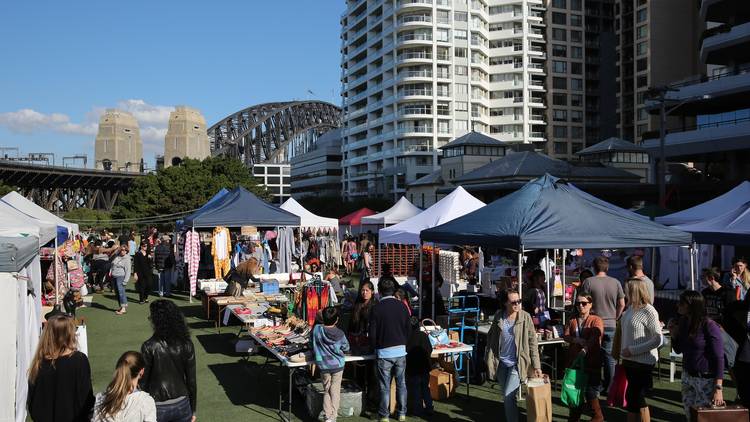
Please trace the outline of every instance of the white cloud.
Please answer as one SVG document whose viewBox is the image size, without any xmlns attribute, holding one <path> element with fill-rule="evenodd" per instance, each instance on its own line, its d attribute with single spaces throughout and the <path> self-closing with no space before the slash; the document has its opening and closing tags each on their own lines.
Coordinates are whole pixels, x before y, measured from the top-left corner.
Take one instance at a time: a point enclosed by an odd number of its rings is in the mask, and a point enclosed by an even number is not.
<svg viewBox="0 0 750 422">
<path fill-rule="evenodd" d="M 79 123 L 72 122 L 68 115 L 60 113 L 45 114 L 31 109 L 22 109 L 12 112 L 0 113 L 0 125 L 15 133 L 29 134 L 41 132 L 48 132 L 96 137 L 98 129 L 98 120 L 107 108 L 116 108 L 130 113 L 138 120 L 144 151 L 144 158 L 157 154 L 163 153 L 163 144 L 167 129 L 170 114 L 175 108 L 171 106 L 153 105 L 148 103 L 141 99 L 128 99 L 117 102 L 114 107 L 108 107 L 96 106 L 86 113 L 83 121 Z"/>
</svg>

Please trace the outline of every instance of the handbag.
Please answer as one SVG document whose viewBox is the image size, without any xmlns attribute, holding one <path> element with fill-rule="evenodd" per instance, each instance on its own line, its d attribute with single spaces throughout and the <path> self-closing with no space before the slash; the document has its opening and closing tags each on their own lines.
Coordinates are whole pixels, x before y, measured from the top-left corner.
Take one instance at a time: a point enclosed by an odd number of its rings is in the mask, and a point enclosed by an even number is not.
<svg viewBox="0 0 750 422">
<path fill-rule="evenodd" d="M 439 327 L 433 320 L 429 319 L 423 319 L 420 324 L 423 329 L 428 335 L 429 340 L 433 348 L 438 345 L 446 345 L 450 343 L 450 339 L 447 333 L 447 330 Z M 430 326 L 425 325 L 426 321 L 430 323 Z"/>
<path fill-rule="evenodd" d="M 623 407 L 627 406 L 626 393 L 628 384 L 624 368 L 622 364 L 616 364 L 614 376 L 610 384 L 608 394 L 607 402 L 610 407 Z"/>
<path fill-rule="evenodd" d="M 570 367 L 566 369 L 562 382 L 561 401 L 570 408 L 577 408 L 583 404 L 583 398 L 588 379 L 584 369 L 584 354 L 579 354 Z"/>
</svg>

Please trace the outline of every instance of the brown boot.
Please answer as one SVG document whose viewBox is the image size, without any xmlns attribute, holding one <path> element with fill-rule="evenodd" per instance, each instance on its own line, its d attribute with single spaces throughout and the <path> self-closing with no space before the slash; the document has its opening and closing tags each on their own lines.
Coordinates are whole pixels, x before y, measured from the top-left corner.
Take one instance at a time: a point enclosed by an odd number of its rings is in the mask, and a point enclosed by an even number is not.
<svg viewBox="0 0 750 422">
<path fill-rule="evenodd" d="M 603 422 L 604 420 L 600 403 L 598 398 L 595 398 L 590 401 L 590 405 L 592 410 L 593 415 L 592 416 L 591 422 Z"/>
</svg>

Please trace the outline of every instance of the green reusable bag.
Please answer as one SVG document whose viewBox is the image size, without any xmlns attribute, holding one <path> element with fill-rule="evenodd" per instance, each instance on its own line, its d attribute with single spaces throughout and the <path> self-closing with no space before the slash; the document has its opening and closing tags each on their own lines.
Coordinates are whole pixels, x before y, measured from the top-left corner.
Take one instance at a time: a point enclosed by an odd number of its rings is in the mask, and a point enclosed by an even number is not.
<svg viewBox="0 0 750 422">
<path fill-rule="evenodd" d="M 565 374 L 562 381 L 561 402 L 570 408 L 576 408 L 582 405 L 583 403 L 584 392 L 587 384 L 587 375 L 584 370 L 584 355 L 580 354 L 575 360 L 571 366 L 565 370 Z"/>
</svg>

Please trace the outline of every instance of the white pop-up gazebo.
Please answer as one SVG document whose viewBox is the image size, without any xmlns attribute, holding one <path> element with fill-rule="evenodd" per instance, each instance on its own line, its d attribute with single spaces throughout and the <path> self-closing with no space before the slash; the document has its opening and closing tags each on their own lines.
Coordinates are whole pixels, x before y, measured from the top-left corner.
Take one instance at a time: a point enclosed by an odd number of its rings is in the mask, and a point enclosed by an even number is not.
<svg viewBox="0 0 750 422">
<path fill-rule="evenodd" d="M 406 220 L 422 212 L 422 210 L 414 205 L 408 200 L 402 196 L 392 207 L 387 210 L 380 213 L 361 218 L 361 225 L 373 225 L 386 226 L 396 224 Z"/>
<path fill-rule="evenodd" d="M 64 227 L 68 232 L 68 237 L 73 236 L 79 233 L 79 228 L 78 224 L 72 223 L 65 220 L 39 206 L 21 195 L 17 192 L 13 191 L 2 197 L 2 200 L 24 213 L 36 219 L 41 221 L 53 223 L 60 227 Z"/>
<path fill-rule="evenodd" d="M 279 207 L 282 209 L 300 217 L 300 227 L 329 228 L 338 229 L 339 224 L 338 219 L 319 216 L 311 212 L 305 208 L 297 201 L 293 198 L 290 198 Z"/>
<path fill-rule="evenodd" d="M 692 224 L 714 218 L 734 210 L 742 206 L 750 200 L 750 181 L 744 181 L 731 190 L 719 196 L 708 201 L 687 209 L 667 215 L 655 218 L 656 222 L 666 225 L 683 225 Z"/>
</svg>

